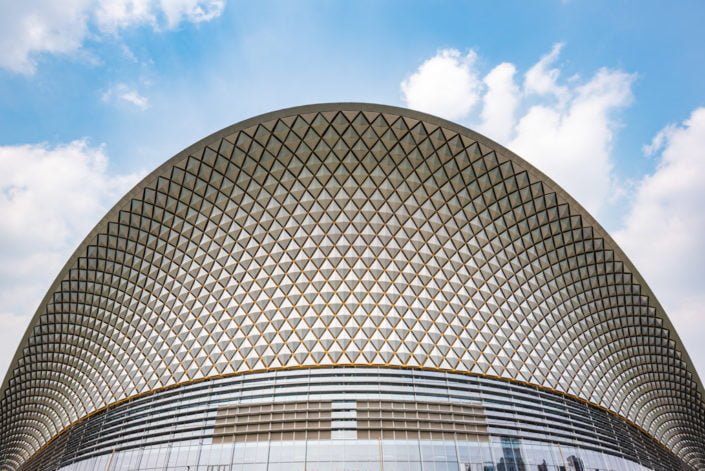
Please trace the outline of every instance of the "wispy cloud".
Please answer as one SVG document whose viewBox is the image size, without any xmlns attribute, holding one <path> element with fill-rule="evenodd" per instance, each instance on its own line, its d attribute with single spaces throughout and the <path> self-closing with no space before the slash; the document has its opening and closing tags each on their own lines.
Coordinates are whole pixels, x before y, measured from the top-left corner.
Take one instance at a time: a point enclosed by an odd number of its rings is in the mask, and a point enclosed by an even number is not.
<svg viewBox="0 0 705 471">
<path fill-rule="evenodd" d="M 184 22 L 197 23 L 209 21 L 221 15 L 225 7 L 226 0 L 63 0 L 59 2 L 52 0 L 35 0 L 16 2 L 5 2 L 0 20 L 0 67 L 22 74 L 33 74 L 36 68 L 38 56 L 42 54 L 73 54 L 80 50 L 87 38 L 118 34 L 126 28 L 145 26 L 158 30 L 176 28 Z"/>
<path fill-rule="evenodd" d="M 149 108 L 150 104 L 148 98 L 142 95 L 136 90 L 123 83 L 119 83 L 110 87 L 102 94 L 101 98 L 103 102 L 109 103 L 124 102 L 143 110 Z"/>
</svg>

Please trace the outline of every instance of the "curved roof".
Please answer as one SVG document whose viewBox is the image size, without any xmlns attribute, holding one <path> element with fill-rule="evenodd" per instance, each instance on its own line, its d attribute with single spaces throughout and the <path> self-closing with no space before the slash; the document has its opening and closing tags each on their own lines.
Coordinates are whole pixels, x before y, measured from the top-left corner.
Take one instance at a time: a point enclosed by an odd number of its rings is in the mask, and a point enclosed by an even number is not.
<svg viewBox="0 0 705 471">
<path fill-rule="evenodd" d="M 213 134 L 176 155 L 138 184 L 108 213 L 74 253 L 43 300 L 22 341 L 4 381 L 0 398 L 0 467 L 15 468 L 70 425 L 117 402 L 160 389 L 217 376 L 296 367 L 366 365 L 434 369 L 489 376 L 536 385 L 599 406 L 647 432 L 694 468 L 705 469 L 705 408 L 702 384 L 664 311 L 626 256 L 583 208 L 546 176 L 505 148 L 461 126 L 422 113 L 372 104 L 321 104 L 283 110 L 246 120 Z"/>
</svg>

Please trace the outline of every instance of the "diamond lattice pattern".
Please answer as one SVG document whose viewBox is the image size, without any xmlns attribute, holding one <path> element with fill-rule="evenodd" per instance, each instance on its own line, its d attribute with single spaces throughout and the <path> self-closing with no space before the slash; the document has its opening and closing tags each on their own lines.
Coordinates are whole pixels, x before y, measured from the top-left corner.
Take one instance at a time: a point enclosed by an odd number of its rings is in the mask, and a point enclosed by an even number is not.
<svg viewBox="0 0 705 471">
<path fill-rule="evenodd" d="M 83 247 L 41 311 L 2 398 L 2 463 L 14 468 L 69 424 L 116 401 L 159 388 L 209 377 L 269 369 L 323 365 L 374 365 L 451 370 L 518 380 L 570 394 L 604 407 L 643 428 L 695 467 L 705 466 L 704 408 L 698 385 L 657 308 L 644 293 L 640 282 L 576 208 L 516 157 L 502 155 L 476 135 L 396 110 L 394 114 L 353 109 L 281 116 L 215 139 L 197 152 L 177 158 L 138 188 Z"/>
</svg>

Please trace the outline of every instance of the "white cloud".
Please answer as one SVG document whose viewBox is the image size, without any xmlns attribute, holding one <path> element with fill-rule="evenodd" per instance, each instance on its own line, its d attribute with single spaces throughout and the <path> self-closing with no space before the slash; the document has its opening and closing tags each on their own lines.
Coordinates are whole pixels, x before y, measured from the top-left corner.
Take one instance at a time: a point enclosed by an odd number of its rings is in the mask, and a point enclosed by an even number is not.
<svg viewBox="0 0 705 471">
<path fill-rule="evenodd" d="M 172 28 L 177 26 L 182 21 L 197 23 L 211 20 L 221 15 L 225 7 L 225 0 L 160 0 L 160 6 L 166 18 L 168 26 Z"/>
<path fill-rule="evenodd" d="M 510 63 L 495 65 L 478 86 L 473 79 L 481 74 L 476 68 L 475 55 L 471 52 L 465 61 L 458 50 L 445 50 L 423 63 L 415 73 L 401 84 L 408 107 L 456 119 L 460 119 L 515 151 L 560 184 L 598 218 L 631 183 L 618 180 L 614 174 L 613 142 L 620 126 L 614 115 L 631 104 L 634 75 L 621 71 L 602 68 L 586 80 L 579 77 L 561 80 L 561 67 L 556 65 L 563 45 L 558 44 L 525 73 L 521 82 L 516 77 L 516 67 Z M 643 150 L 645 155 L 658 157 L 659 165 L 655 172 L 639 181 L 631 195 L 630 209 L 615 237 L 657 294 L 698 367 L 705 368 L 705 345 L 702 341 L 705 318 L 705 210 L 705 108 L 698 108 L 684 123 L 665 126 Z M 434 93 L 440 94 L 439 104 L 433 104 Z M 474 107 L 479 100 L 481 104 L 478 111 Z M 449 77 L 456 77 L 448 86 Z"/>
<path fill-rule="evenodd" d="M 515 114 L 520 101 L 520 90 L 513 79 L 517 69 L 512 63 L 501 63 L 488 73 L 483 80 L 487 90 L 483 97 L 482 110 L 480 114 L 481 123 L 478 129 L 482 132 L 487 134 L 500 142 L 508 142 L 513 133 L 515 125 Z"/>
<path fill-rule="evenodd" d="M 502 63 L 493 68 L 481 81 L 477 80 L 476 56 L 472 51 L 464 57 L 456 50 L 444 50 L 422 64 L 417 71 L 401 84 L 407 106 L 453 119 L 464 119 L 473 127 L 512 149 L 553 178 L 597 217 L 615 195 L 621 193 L 612 174 L 612 144 L 618 124 L 614 119 L 614 113 L 630 104 L 633 76 L 617 70 L 602 69 L 586 82 L 575 78 L 565 84 L 560 81 L 560 69 L 555 66 L 563 45 L 557 44 L 524 74 L 521 86 L 515 81 L 516 67 L 510 63 Z M 481 100 L 480 111 L 472 113 L 477 100 Z"/>
<path fill-rule="evenodd" d="M 101 99 L 107 103 L 113 103 L 117 101 L 125 102 L 142 110 L 149 108 L 149 102 L 148 98 L 142 95 L 134 89 L 123 83 L 119 83 L 111 87 L 102 94 Z"/>
<path fill-rule="evenodd" d="M 100 30 L 107 32 L 116 32 L 120 29 L 139 24 L 147 24 L 156 25 L 156 19 L 152 0 L 100 0 L 97 5 L 95 11 L 95 19 Z"/>
<path fill-rule="evenodd" d="M 643 178 L 638 187 L 630 210 L 621 229 L 615 234 L 615 238 L 650 284 L 681 335 L 694 361 L 701 371 L 705 368 L 705 345 L 702 341 L 705 321 L 705 285 L 705 212 L 702 207 L 705 200 L 705 108 L 697 108 L 683 124 L 666 126 L 646 150 L 652 154 L 660 151 L 659 164 L 654 173 Z"/>
<path fill-rule="evenodd" d="M 402 82 L 401 87 L 405 102 L 411 108 L 424 111 L 441 116 L 448 119 L 458 119 L 467 115 L 478 100 L 481 84 L 474 69 L 476 54 L 472 51 L 465 55 L 454 49 L 447 49 L 439 51 L 434 57 L 427 60 L 410 76 Z"/>
<path fill-rule="evenodd" d="M 618 125 L 613 119 L 614 112 L 627 106 L 632 101 L 631 88 L 633 76 L 620 71 L 601 69 L 586 83 L 570 88 L 559 86 L 552 80 L 543 80 L 534 76 L 534 85 L 528 85 L 528 73 L 525 85 L 525 92 L 534 91 L 540 82 L 539 89 L 561 98 L 558 103 L 542 103 L 531 106 L 519 121 L 515 129 L 515 137 L 508 143 L 508 147 L 515 151 L 560 184 L 592 214 L 599 216 L 614 194 L 619 193 L 613 173 L 612 143 Z"/>
<path fill-rule="evenodd" d="M 87 33 L 87 12 L 91 0 L 68 0 L 59 2 L 51 0 L 28 0 L 26 1 L 9 1 L 3 2 L 0 18 L 0 66 L 19 73 L 32 73 L 35 68 L 35 62 L 31 56 L 35 51 L 55 54 L 65 54 L 78 49 Z"/>
<path fill-rule="evenodd" d="M 660 151 L 673 135 L 678 128 L 676 124 L 669 124 L 657 133 L 649 144 L 643 146 L 642 150 L 645 155 L 650 157 L 656 154 Z"/>
<path fill-rule="evenodd" d="M 0 269 L 0 375 L 3 375 L 29 320 L 52 281 L 77 245 L 104 214 L 138 179 L 138 175 L 111 175 L 108 171 L 108 160 L 102 148 L 89 146 L 85 141 L 75 141 L 65 145 L 52 147 L 43 144 L 0 147 Z"/>
<path fill-rule="evenodd" d="M 156 29 L 174 29 L 184 22 L 198 23 L 211 20 L 221 15 L 225 7 L 225 0 L 28 0 L 13 2 L 9 1 L 3 2 L 0 18 L 0 67 L 19 73 L 30 74 L 35 71 L 38 54 L 71 54 L 80 50 L 85 40 L 91 36 L 98 37 L 105 34 L 116 34 L 122 29 L 143 25 L 148 25 Z"/>
<path fill-rule="evenodd" d="M 528 70 L 525 76 L 524 88 L 525 94 L 550 95 L 560 98 L 564 98 L 568 91 L 566 87 L 559 85 L 558 81 L 560 74 L 560 69 L 554 68 L 550 68 L 557 60 L 563 47 L 562 42 L 554 45 L 550 53 L 544 56 L 533 66 Z"/>
</svg>

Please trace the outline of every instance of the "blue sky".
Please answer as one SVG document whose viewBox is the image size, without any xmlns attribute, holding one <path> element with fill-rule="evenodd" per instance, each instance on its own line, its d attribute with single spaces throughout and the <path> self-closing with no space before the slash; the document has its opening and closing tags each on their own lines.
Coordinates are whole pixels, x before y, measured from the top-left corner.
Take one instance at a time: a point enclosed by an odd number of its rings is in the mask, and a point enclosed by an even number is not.
<svg viewBox="0 0 705 471">
<path fill-rule="evenodd" d="M 237 2 L 229 0 L 34 0 L 22 2 L 0 1 L 0 221 L 0 324 L 2 328 L 1 375 L 27 322 L 63 262 L 96 221 L 135 181 L 187 145 L 225 126 L 254 115 L 298 104 L 332 101 L 367 101 L 419 108 L 480 130 L 526 157 L 578 198 L 619 241 L 649 282 L 675 322 L 699 370 L 705 373 L 705 348 L 697 341 L 705 332 L 705 286 L 705 217 L 699 203 L 705 200 L 705 85 L 705 5 L 701 2 L 600 1 L 434 2 L 402 1 Z"/>
<path fill-rule="evenodd" d="M 566 45 L 560 62 L 566 74 L 589 74 L 601 67 L 617 68 L 637 74 L 634 103 L 621 116 L 624 125 L 616 144 L 620 152 L 619 168 L 628 174 L 641 172 L 640 146 L 666 123 L 683 120 L 695 105 L 705 103 L 703 50 L 705 7 L 697 2 L 681 2 L 664 10 L 662 2 L 509 2 L 499 5 L 495 2 L 229 2 L 219 18 L 195 24 L 184 22 L 175 29 L 156 30 L 145 24 L 126 28 L 115 34 L 92 34 L 77 51 L 67 54 L 35 54 L 36 72 L 32 75 L 0 71 L 0 143 L 9 144 L 32 142 L 63 142 L 83 137 L 107 145 L 113 167 L 122 171 L 143 165 L 150 168 L 195 139 L 239 119 L 276 108 L 315 101 L 362 100 L 404 105 L 398 83 L 424 60 L 441 48 L 474 49 L 481 57 L 481 67 L 508 61 L 525 70 L 559 41 Z M 150 108 L 144 112 L 128 107 L 111 106 L 100 99 L 105 90 L 116 83 L 125 83 L 150 99 Z M 180 115 L 180 119 L 158 120 L 166 115 Z"/>
</svg>

